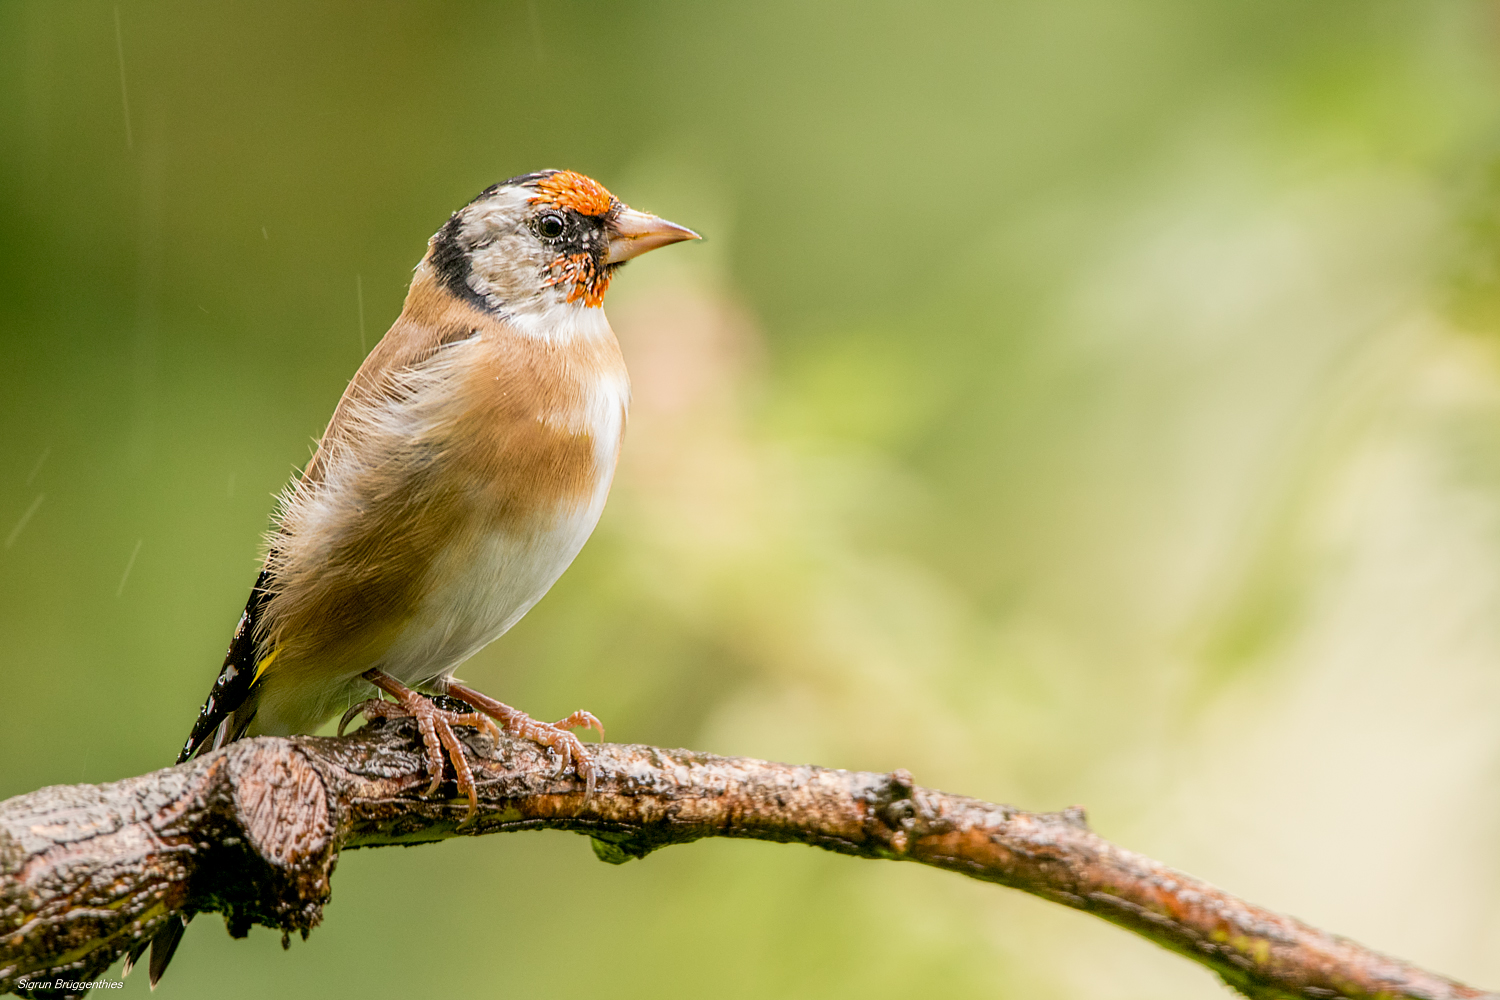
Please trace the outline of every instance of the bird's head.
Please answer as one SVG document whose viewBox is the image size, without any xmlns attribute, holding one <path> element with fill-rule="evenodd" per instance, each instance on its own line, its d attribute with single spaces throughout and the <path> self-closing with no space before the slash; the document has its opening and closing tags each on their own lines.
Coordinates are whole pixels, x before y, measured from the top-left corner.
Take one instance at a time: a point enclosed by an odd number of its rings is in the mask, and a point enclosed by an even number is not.
<svg viewBox="0 0 1500 1000">
<path fill-rule="evenodd" d="M 427 258 L 437 278 L 454 294 L 501 315 L 518 317 L 566 305 L 587 309 L 600 306 L 614 270 L 633 257 L 671 243 L 699 238 L 695 232 L 650 214 L 629 208 L 595 180 L 571 171 L 548 170 L 516 177 L 487 189 L 453 216 L 430 240 Z"/>
</svg>

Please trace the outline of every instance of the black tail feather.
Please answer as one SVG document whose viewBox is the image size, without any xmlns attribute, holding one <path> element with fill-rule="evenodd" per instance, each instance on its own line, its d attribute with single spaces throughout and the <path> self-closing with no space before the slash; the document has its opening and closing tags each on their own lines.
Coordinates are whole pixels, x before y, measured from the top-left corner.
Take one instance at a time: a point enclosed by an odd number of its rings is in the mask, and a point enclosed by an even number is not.
<svg viewBox="0 0 1500 1000">
<path fill-rule="evenodd" d="M 261 571 L 234 634 L 224 662 L 186 742 L 177 759 L 179 764 L 189 759 L 207 744 L 223 722 L 247 701 L 254 685 L 256 669 L 260 657 L 257 633 L 265 605 L 271 596 L 268 587 L 271 575 L 267 569 Z"/>
<path fill-rule="evenodd" d="M 154 989 L 169 965 L 185 932 L 187 922 L 185 918 L 173 917 L 167 923 L 151 940 L 151 953 L 148 971 L 150 987 Z"/>
<path fill-rule="evenodd" d="M 122 971 L 122 978 L 129 975 L 144 953 L 150 945 L 150 940 L 146 940 L 133 947 L 127 954 Z"/>
<path fill-rule="evenodd" d="M 259 656 L 258 628 L 265 605 L 269 598 L 269 570 L 262 570 L 251 593 L 245 609 L 233 635 L 225 660 L 176 763 L 182 764 L 206 747 L 218 748 L 225 742 L 240 738 L 253 715 L 253 711 L 230 733 L 232 715 L 252 696 Z M 150 985 L 154 989 L 169 965 L 184 935 L 188 918 L 173 915 L 151 939 L 132 948 L 126 959 L 124 970 L 127 975 L 149 946 L 151 952 L 148 970 Z"/>
</svg>

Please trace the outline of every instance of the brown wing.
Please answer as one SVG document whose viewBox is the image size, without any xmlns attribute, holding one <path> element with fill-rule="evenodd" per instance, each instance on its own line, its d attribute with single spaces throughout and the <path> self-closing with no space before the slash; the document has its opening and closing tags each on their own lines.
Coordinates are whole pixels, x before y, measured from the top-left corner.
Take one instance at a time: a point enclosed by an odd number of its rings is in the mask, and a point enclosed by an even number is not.
<svg viewBox="0 0 1500 1000">
<path fill-rule="evenodd" d="M 348 439 L 353 429 L 351 418 L 361 403 L 371 403 L 400 392 L 400 374 L 419 366 L 443 346 L 471 335 L 480 324 L 490 320 L 471 306 L 443 292 L 432 279 L 426 261 L 419 268 L 400 317 L 365 360 L 344 393 L 313 457 L 292 489 L 314 488 L 322 479 L 328 449 Z M 265 653 L 265 608 L 276 586 L 269 564 L 262 568 L 234 633 L 226 657 L 176 762 L 181 763 L 204 749 L 240 737 L 253 716 L 253 691 Z"/>
<path fill-rule="evenodd" d="M 418 367 L 445 345 L 465 339 L 495 319 L 444 290 L 436 279 L 426 259 L 418 268 L 400 316 L 363 362 L 341 398 L 312 458 L 299 478 L 305 484 L 319 483 L 324 475 L 323 460 L 329 448 L 347 440 L 350 434 L 353 414 L 362 403 L 375 403 L 382 399 L 392 399 L 403 390 L 401 375 Z"/>
</svg>

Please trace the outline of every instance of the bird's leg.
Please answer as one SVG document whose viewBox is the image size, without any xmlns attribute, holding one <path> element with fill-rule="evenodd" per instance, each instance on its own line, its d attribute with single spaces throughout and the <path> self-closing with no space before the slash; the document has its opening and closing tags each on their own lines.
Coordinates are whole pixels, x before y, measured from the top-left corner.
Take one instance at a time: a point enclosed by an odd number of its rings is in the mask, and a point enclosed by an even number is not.
<svg viewBox="0 0 1500 1000">
<path fill-rule="evenodd" d="M 353 707 L 345 715 L 339 725 L 339 735 L 355 713 L 363 714 L 367 719 L 386 718 L 414 718 L 417 722 L 424 746 L 430 783 L 424 794 L 431 795 L 436 791 L 444 775 L 443 749 L 455 767 L 457 789 L 470 800 L 463 825 L 472 820 L 477 813 L 478 795 L 472 772 L 451 726 L 458 725 L 484 729 L 497 738 L 499 734 L 493 722 L 484 714 L 455 712 L 444 709 L 379 669 L 371 669 L 361 676 L 397 700 L 393 702 L 376 698 Z"/>
<path fill-rule="evenodd" d="M 555 751 L 560 758 L 559 773 L 571 764 L 585 783 L 585 803 L 591 798 L 596 785 L 597 769 L 591 756 L 580 740 L 568 730 L 576 728 L 594 728 L 603 740 L 604 726 L 591 712 L 579 711 L 554 723 L 541 722 L 516 709 L 487 696 L 452 678 L 438 681 L 444 693 L 463 701 L 498 722 L 507 734 L 536 743 Z"/>
</svg>

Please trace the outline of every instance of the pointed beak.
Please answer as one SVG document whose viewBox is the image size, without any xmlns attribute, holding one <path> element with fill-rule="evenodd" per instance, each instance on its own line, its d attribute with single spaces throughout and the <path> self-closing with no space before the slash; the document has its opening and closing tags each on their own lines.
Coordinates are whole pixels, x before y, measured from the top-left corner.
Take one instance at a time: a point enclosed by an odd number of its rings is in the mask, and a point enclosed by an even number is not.
<svg viewBox="0 0 1500 1000">
<path fill-rule="evenodd" d="M 655 249 L 681 241 L 701 239 L 699 235 L 691 230 L 648 213 L 622 207 L 606 224 L 608 232 L 608 264 L 618 264 Z"/>
</svg>

